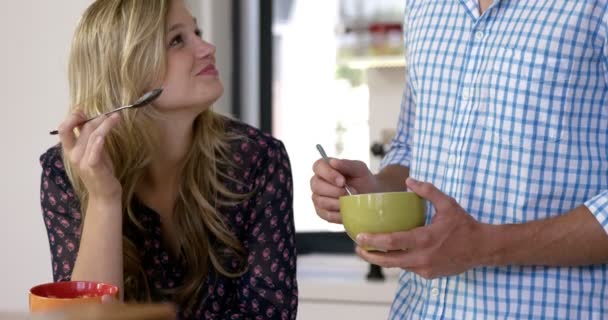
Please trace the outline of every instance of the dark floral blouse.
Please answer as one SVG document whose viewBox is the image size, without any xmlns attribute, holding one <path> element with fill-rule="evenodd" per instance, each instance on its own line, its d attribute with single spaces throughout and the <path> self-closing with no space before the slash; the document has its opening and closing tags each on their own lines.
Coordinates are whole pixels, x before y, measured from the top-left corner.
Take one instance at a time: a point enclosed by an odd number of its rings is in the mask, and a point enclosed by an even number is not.
<svg viewBox="0 0 608 320">
<path fill-rule="evenodd" d="M 228 171 L 229 175 L 244 183 L 246 190 L 228 179 L 224 182 L 231 190 L 239 192 L 255 190 L 252 196 L 235 206 L 220 208 L 228 225 L 241 242 L 248 253 L 248 269 L 244 275 L 233 279 L 214 273 L 209 276 L 199 304 L 189 312 L 179 308 L 178 319 L 295 319 L 298 302 L 297 294 L 295 236 L 292 203 L 292 178 L 288 156 L 282 143 L 252 127 L 229 119 L 227 128 L 240 134 L 245 138 L 231 143 L 232 157 L 238 168 Z M 64 169 L 60 146 L 54 146 L 41 156 L 40 161 L 43 169 L 41 183 L 41 205 L 51 250 L 54 281 L 66 281 L 70 279 L 78 250 L 81 234 L 82 215 L 79 202 Z M 160 217 L 151 209 L 140 204 L 138 214 L 146 233 L 126 223 L 123 231 L 140 249 L 141 259 L 148 278 L 153 301 L 172 301 L 172 297 L 161 293 L 161 289 L 170 289 L 181 285 L 186 271 L 184 265 L 170 255 L 162 240 Z"/>
</svg>

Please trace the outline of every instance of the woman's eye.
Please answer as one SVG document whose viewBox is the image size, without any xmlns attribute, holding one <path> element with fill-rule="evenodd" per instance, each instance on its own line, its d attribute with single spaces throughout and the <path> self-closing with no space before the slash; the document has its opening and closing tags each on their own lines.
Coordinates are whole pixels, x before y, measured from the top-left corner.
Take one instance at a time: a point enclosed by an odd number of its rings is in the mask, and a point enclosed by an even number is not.
<svg viewBox="0 0 608 320">
<path fill-rule="evenodd" d="M 172 47 L 176 46 L 182 43 L 183 41 L 182 37 L 181 35 L 177 35 L 171 40 L 169 46 Z"/>
<path fill-rule="evenodd" d="M 202 38 L 203 34 L 203 33 L 200 29 L 196 29 L 195 32 L 196 35 L 200 38 Z"/>
</svg>

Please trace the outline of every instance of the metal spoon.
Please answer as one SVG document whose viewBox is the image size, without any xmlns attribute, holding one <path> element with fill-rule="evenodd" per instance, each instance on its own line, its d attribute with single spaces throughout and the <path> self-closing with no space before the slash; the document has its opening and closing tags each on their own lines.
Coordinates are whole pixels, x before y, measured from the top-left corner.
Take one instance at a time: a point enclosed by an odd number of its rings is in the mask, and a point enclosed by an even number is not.
<svg viewBox="0 0 608 320">
<path fill-rule="evenodd" d="M 328 165 L 329 163 L 329 159 L 326 153 L 323 148 L 320 144 L 317 144 L 316 147 L 324 160 Z M 344 183 L 344 187 L 348 195 L 352 195 L 352 193 L 346 183 Z"/>
<path fill-rule="evenodd" d="M 93 117 L 86 120 L 79 125 L 83 125 L 88 122 L 100 116 L 106 116 L 119 111 L 130 108 L 137 108 L 148 104 L 154 100 L 159 97 L 163 90 L 162 88 L 157 88 L 147 92 L 143 95 L 134 103 L 130 105 L 123 106 L 115 109 Z M 50 135 L 56 135 L 59 133 L 57 129 L 50 132 Z"/>
</svg>

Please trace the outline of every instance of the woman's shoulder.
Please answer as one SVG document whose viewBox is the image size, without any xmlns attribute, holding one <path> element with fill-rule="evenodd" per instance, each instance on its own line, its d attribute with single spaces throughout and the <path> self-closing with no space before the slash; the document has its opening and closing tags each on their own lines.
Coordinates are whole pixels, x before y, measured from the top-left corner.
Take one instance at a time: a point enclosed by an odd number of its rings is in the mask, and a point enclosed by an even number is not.
<svg viewBox="0 0 608 320">
<path fill-rule="evenodd" d="M 58 144 L 51 147 L 39 157 L 40 164 L 43 170 L 43 175 L 48 178 L 52 178 L 54 182 L 64 189 L 71 188 L 67 174 L 65 170 L 63 159 L 62 150 L 61 146 Z"/>
<path fill-rule="evenodd" d="M 240 138 L 236 139 L 232 144 L 232 150 L 237 153 L 258 153 L 262 156 L 267 155 L 273 156 L 276 152 L 283 153 L 285 148 L 282 141 L 263 131 L 250 125 L 234 119 L 226 119 L 226 130 L 231 133 Z"/>
<path fill-rule="evenodd" d="M 63 159 L 61 146 L 58 144 L 51 147 L 41 155 L 40 155 L 39 159 L 40 163 L 43 168 L 55 169 L 61 171 L 65 171 L 63 164 Z"/>
</svg>

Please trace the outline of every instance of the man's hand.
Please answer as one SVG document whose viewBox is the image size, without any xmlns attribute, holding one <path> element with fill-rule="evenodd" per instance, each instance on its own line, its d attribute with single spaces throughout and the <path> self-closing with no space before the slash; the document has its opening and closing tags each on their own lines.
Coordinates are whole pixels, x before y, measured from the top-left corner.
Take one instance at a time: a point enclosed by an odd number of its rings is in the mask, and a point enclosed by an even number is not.
<svg viewBox="0 0 608 320">
<path fill-rule="evenodd" d="M 398 267 L 416 273 L 421 276 L 428 279 L 451 275 L 459 274 L 479 265 L 481 260 L 477 258 L 480 248 L 486 240 L 486 225 L 478 222 L 473 218 L 452 198 L 444 194 L 433 185 L 429 183 L 418 182 L 411 178 L 407 178 L 406 183 L 409 189 L 425 199 L 429 200 L 435 208 L 436 212 L 429 225 L 402 232 L 398 232 L 387 234 L 358 234 L 357 239 L 357 253 L 368 262 L 385 267 Z M 375 251 L 366 251 L 361 247 L 373 247 L 387 252 Z"/>
</svg>

